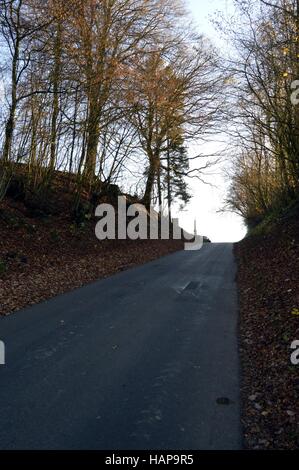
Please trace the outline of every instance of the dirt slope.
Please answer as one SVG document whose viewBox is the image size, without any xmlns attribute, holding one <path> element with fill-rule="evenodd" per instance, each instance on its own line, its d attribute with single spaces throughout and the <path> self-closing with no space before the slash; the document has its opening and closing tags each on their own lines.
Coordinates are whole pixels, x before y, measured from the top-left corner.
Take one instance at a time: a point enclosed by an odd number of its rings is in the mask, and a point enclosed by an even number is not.
<svg viewBox="0 0 299 470">
<path fill-rule="evenodd" d="M 266 234 L 249 237 L 237 245 L 235 249 L 239 269 L 238 276 L 241 316 L 240 320 L 241 348 L 243 375 L 243 418 L 246 446 L 252 449 L 294 449 L 299 447 L 298 407 L 299 399 L 299 366 L 291 365 L 291 345 L 294 340 L 299 340 L 299 215 L 297 211 L 290 217 L 282 219 Z"/>
<path fill-rule="evenodd" d="M 41 218 L 33 217 L 22 202 L 7 200 L 0 205 L 0 315 L 7 314 L 27 306 L 41 301 L 128 268 L 146 262 L 175 251 L 183 249 L 183 241 L 164 241 L 160 240 L 146 241 L 142 240 L 134 241 L 98 241 L 95 235 L 95 219 L 85 221 L 83 226 L 78 226 L 72 221 L 71 217 L 63 214 Z"/>
</svg>

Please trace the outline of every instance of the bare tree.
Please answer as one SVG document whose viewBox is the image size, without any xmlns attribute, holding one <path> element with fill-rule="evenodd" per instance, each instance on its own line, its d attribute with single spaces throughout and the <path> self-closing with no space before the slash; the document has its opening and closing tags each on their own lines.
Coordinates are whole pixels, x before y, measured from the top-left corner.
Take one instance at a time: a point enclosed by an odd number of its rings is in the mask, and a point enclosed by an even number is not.
<svg viewBox="0 0 299 470">
<path fill-rule="evenodd" d="M 293 0 L 280 0 L 275 2 L 260 0 L 242 2 L 236 1 L 239 23 L 244 26 L 236 30 L 233 24 L 229 25 L 230 35 L 236 48 L 236 58 L 230 62 L 232 81 L 232 111 L 229 116 L 233 124 L 230 129 L 234 145 L 239 147 L 241 153 L 236 157 L 235 175 L 230 198 L 230 205 L 241 212 L 249 220 L 260 219 L 278 205 L 284 205 L 295 199 L 298 194 L 299 170 L 299 130 L 298 111 L 291 100 L 292 82 L 298 78 L 299 37 L 298 32 L 298 2 Z"/>
<path fill-rule="evenodd" d="M 212 128 L 219 117 L 221 106 L 220 94 L 222 81 L 217 72 L 217 61 L 214 52 L 207 48 L 202 38 L 191 46 L 184 43 L 184 48 L 175 44 L 166 55 L 164 49 L 147 54 L 137 60 L 134 68 L 126 72 L 128 87 L 127 96 L 130 110 L 128 117 L 138 134 L 141 148 L 148 158 L 148 165 L 146 186 L 143 199 L 148 208 L 150 205 L 153 188 L 156 180 L 158 180 L 158 190 L 160 194 L 161 170 L 161 163 L 164 155 L 178 139 L 187 140 L 204 137 Z M 198 171 L 194 169 L 185 173 L 185 177 Z M 161 193 L 159 197 L 161 203 Z"/>
</svg>

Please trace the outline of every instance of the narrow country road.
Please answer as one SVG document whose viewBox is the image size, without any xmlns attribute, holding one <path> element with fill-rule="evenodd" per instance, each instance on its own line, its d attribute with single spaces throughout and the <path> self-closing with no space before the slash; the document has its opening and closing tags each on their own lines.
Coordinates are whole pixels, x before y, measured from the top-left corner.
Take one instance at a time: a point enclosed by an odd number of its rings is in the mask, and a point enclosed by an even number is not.
<svg viewBox="0 0 299 470">
<path fill-rule="evenodd" d="M 237 342 L 237 294 L 235 282 L 235 265 L 231 244 L 211 244 L 196 252 L 180 252 L 105 279 L 0 320 L 0 339 L 6 344 L 6 366 L 0 366 L 0 449 L 107 449 L 111 450 L 152 449 L 162 450 L 240 449 L 242 441 L 240 419 L 239 384 L 239 366 Z"/>
</svg>

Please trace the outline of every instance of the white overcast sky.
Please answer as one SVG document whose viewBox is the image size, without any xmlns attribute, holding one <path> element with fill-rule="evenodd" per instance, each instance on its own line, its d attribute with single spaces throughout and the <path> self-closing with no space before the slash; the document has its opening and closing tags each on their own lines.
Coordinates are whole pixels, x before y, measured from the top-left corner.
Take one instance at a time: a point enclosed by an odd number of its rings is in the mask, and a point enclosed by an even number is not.
<svg viewBox="0 0 299 470">
<path fill-rule="evenodd" d="M 182 226 L 188 230 L 192 230 L 194 223 L 195 218 L 197 222 L 198 233 L 208 236 L 213 242 L 233 242 L 238 241 L 245 236 L 246 230 L 242 218 L 232 213 L 218 213 L 224 204 L 224 199 L 227 191 L 228 183 L 227 179 L 223 173 L 223 168 L 218 166 L 211 171 L 212 175 L 206 177 L 207 181 L 212 182 L 214 187 L 206 185 L 195 180 L 191 180 L 191 186 L 193 198 L 184 211 L 178 214 Z M 214 28 L 209 19 L 214 12 L 218 10 L 229 13 L 232 9 L 232 0 L 186 0 L 187 5 L 191 12 L 197 27 L 199 31 L 209 37 L 216 46 L 223 47 Z M 199 143 L 198 148 L 192 149 L 191 152 L 203 153 L 204 147 Z M 215 143 L 212 151 L 216 151 L 219 144 Z M 229 167 L 229 161 L 223 165 Z"/>
</svg>

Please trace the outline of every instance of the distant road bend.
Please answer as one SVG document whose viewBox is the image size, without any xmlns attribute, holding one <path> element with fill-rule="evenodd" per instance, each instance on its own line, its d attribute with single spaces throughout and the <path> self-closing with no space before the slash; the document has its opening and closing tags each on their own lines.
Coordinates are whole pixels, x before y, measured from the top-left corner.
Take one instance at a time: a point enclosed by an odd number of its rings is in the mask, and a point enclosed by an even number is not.
<svg viewBox="0 0 299 470">
<path fill-rule="evenodd" d="M 116 450 L 149 449 L 166 450 L 241 449 L 240 403 L 239 398 L 239 369 L 237 339 L 237 298 L 233 252 L 231 244 L 207 244 L 199 252 L 179 252 L 78 289 L 0 320 L 0 338 L 6 344 L 6 366 L 0 366 L 0 449 L 103 449 Z"/>
</svg>

